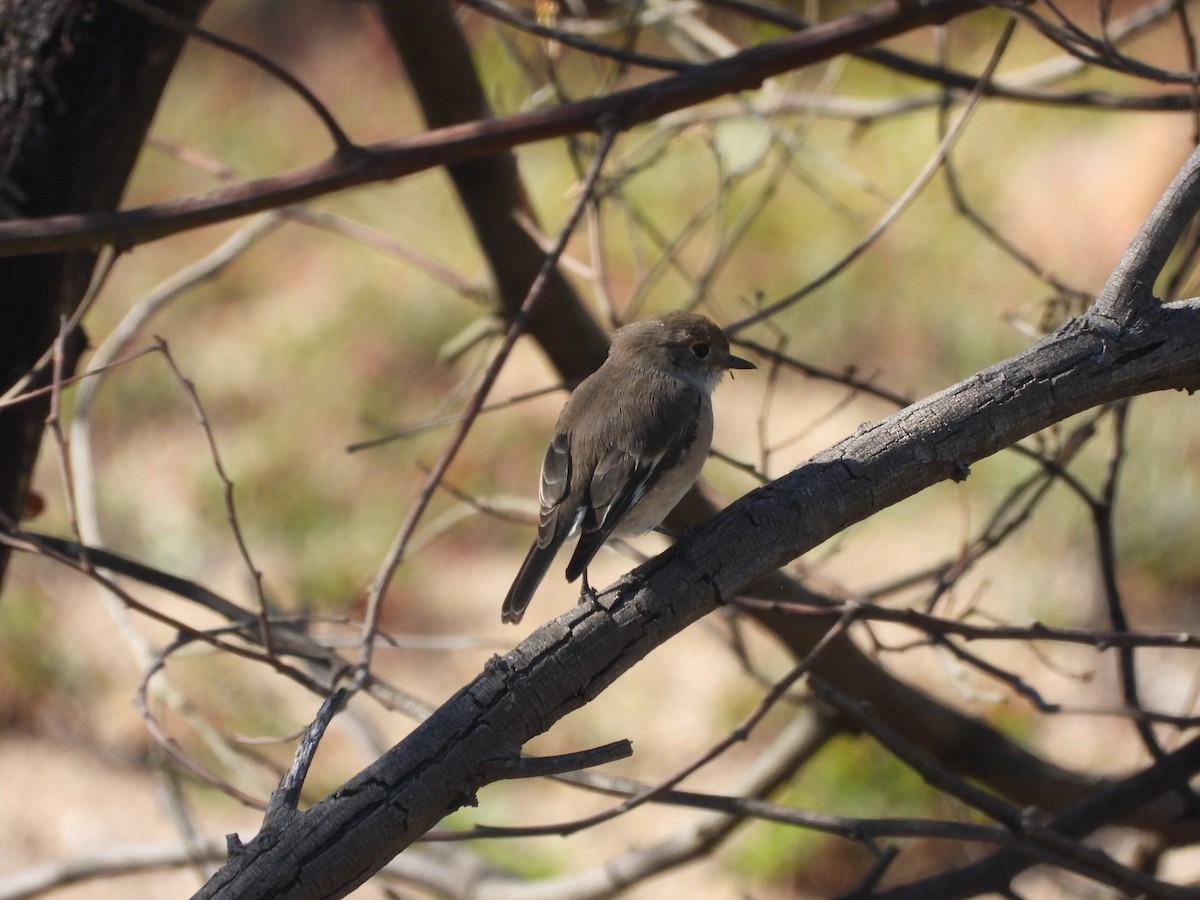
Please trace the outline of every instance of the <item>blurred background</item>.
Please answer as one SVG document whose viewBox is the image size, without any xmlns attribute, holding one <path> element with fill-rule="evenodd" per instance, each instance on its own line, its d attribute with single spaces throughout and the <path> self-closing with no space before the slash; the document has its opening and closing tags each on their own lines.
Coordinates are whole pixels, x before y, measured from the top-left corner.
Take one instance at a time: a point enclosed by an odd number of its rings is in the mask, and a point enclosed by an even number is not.
<svg viewBox="0 0 1200 900">
<path fill-rule="evenodd" d="M 97 348 L 167 282 L 236 239 L 243 243 L 212 276 L 191 282 L 145 317 L 120 357 L 163 340 L 179 373 L 158 353 L 123 362 L 98 381 L 86 418 L 90 472 L 48 433 L 35 486 L 46 506 L 29 527 L 70 535 L 73 502 L 93 504 L 106 546 L 254 607 L 253 579 L 230 528 L 225 490 L 183 376 L 192 383 L 232 488 L 237 520 L 267 596 L 353 658 L 371 581 L 501 337 L 487 267 L 444 170 L 436 170 L 325 197 L 280 219 L 237 220 L 153 242 L 119 259 L 84 322 Z M 702 487 L 721 506 L 873 421 L 1024 349 L 1093 297 L 1195 141 L 1193 114 L 984 99 L 936 175 L 854 264 L 800 300 L 733 335 L 760 367 L 718 388 L 716 438 Z M 919 176 L 963 104 L 932 84 L 848 55 L 767 81 L 761 89 L 673 114 L 622 135 L 604 172 L 603 200 L 570 243 L 563 270 L 604 329 L 654 311 L 692 305 L 729 327 L 810 284 L 855 247 Z M 145 672 L 176 630 L 128 610 L 67 568 L 19 554 L 0 605 L 0 779 L 39 786 L 26 803 L 0 805 L 0 874 L 120 848 L 253 836 L 262 814 L 170 760 L 133 703 Z M 432 501 L 385 599 L 375 671 L 421 703 L 436 705 L 578 596 L 555 566 L 519 627 L 501 626 L 498 606 L 534 533 L 538 468 L 565 391 L 538 347 L 522 339 L 488 400 L 546 392 L 481 415 Z M 926 575 L 959 557 L 1035 462 L 1008 452 L 976 466 L 965 483 L 940 485 L 849 530 L 796 564 L 811 585 L 838 598 L 864 597 L 1000 622 L 1106 628 L 1090 509 L 1057 485 L 1012 535 L 941 594 Z M 768 638 L 724 613 L 697 624 L 526 749 L 553 755 L 629 737 L 636 752 L 610 772 L 655 783 L 725 737 L 794 663 Z M 1123 444 L 1116 531 L 1126 609 L 1137 628 L 1184 631 L 1196 627 L 1199 441 L 1193 398 L 1156 394 L 1094 419 L 1071 473 L 1100 491 L 1115 447 Z M 292 91 L 247 61 L 192 40 L 171 82 L 123 205 L 138 206 L 317 163 L 332 151 L 326 130 Z M 1147 758 L 1128 720 L 1079 712 L 1121 705 L 1111 656 L 1085 649 L 998 642 L 970 649 L 1021 677 L 1064 713 L 1046 716 L 1015 690 L 897 628 L 871 627 L 856 637 L 893 672 L 1074 771 L 1119 775 Z M 216 1 L 202 24 L 282 64 L 316 93 L 356 143 L 402 139 L 425 130 L 405 73 L 371 3 Z M 196 645 L 172 655 L 149 685 L 150 709 L 182 752 L 249 797 L 266 799 L 321 700 L 264 668 Z M 752 822 L 706 858 L 631 889 L 629 897 L 825 897 L 853 888 L 871 861 L 856 844 L 796 828 Z M 658 77 L 499 24 L 456 6 L 495 116 L 588 96 Z M 870 741 L 847 735 L 832 739 L 775 799 L 837 816 L 944 816 L 947 801 Z M 652 805 L 575 836 L 473 842 L 469 851 L 522 877 L 561 875 L 667 839 L 699 814 Z M 698 62 L 784 34 L 783 28 L 717 6 L 650 4 L 663 15 L 636 35 L 638 50 Z M 360 698 L 326 735 L 304 795 L 309 803 L 335 788 L 412 730 L 413 719 Z M 1026 25 L 1016 29 L 998 71 L 1031 91 L 1156 95 L 1167 87 L 1097 68 L 1069 69 L 1064 52 Z M 613 800 L 538 779 L 491 786 L 446 825 L 538 825 L 595 813 Z M 519 171 L 549 242 L 569 209 L 595 136 L 518 147 Z M 1007 15 L 990 9 L 888 42 L 889 50 L 972 74 L 988 65 Z M 1146 705 L 1181 715 L 1194 712 L 1197 668 L 1184 651 L 1139 653 Z M 1121 51 L 1164 68 L 1189 65 L 1177 21 L 1132 3 L 1104 6 L 1113 23 L 1143 13 L 1150 23 L 1121 40 Z M 797 695 L 684 787 L 725 792 L 806 700 Z M 186 866 L 61 888 L 54 897 L 183 897 L 203 882 Z M 969 859 L 962 845 L 917 841 L 897 874 L 912 877 Z M 216 620 L 168 595 L 138 588 L 137 597 L 166 616 L 209 628 Z M 625 7 L 598 3 L 595 40 L 620 46 Z M 592 584 L 609 585 L 638 558 L 606 549 L 590 571 Z M 1029 883 L 1029 896 L 1098 895 L 1047 875 Z M 779 4 L 771 8 L 824 21 L 859 6 Z M 355 896 L 425 896 L 418 888 L 381 878 Z M 1077 436 L 1071 421 L 1029 442 L 1048 453 Z M 569 9 L 513 4 L 553 25 Z M 1097 11 L 1081 3 L 1061 8 L 1094 29 Z M 654 534 L 633 543 L 645 555 L 668 545 Z M 1163 873 L 1200 871 L 1181 853 Z M 348 446 L 398 432 L 400 437 L 354 453 Z M 75 390 L 65 395 L 64 423 L 77 413 Z M 1196 292 L 1184 277 L 1170 300 Z M 772 361 L 765 347 L 809 368 Z M 870 383 L 892 399 L 845 383 Z"/>
</svg>

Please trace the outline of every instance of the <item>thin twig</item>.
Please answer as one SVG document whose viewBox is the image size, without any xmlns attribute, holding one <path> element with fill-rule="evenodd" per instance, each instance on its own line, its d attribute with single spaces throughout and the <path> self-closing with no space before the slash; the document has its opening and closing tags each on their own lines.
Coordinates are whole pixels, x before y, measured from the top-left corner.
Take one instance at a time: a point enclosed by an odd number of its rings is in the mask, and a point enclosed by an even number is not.
<svg viewBox="0 0 1200 900">
<path fill-rule="evenodd" d="M 352 159 L 335 158 L 278 175 L 125 211 L 47 216 L 42 218 L 0 222 L 0 257 L 53 252 L 111 244 L 128 247 L 189 229 L 321 196 L 336 190 L 409 175 L 435 167 L 448 166 L 533 141 L 600 129 L 615 116 L 624 129 L 720 95 L 754 88 L 773 75 L 833 58 L 849 46 L 871 43 L 980 8 L 979 0 L 932 0 L 918 5 L 882 0 L 876 6 L 754 47 L 688 72 L 598 97 L 592 97 L 560 106 L 437 129 L 410 139 L 368 145 Z"/>
<path fill-rule="evenodd" d="M 710 763 L 738 743 L 744 742 L 769 711 L 775 707 L 801 678 L 807 676 L 815 662 L 819 659 L 829 645 L 841 637 L 852 618 L 847 616 L 832 627 L 820 641 L 781 679 L 775 683 L 751 713 L 723 739 L 717 742 L 702 754 L 664 780 L 630 797 L 617 806 L 593 815 L 571 821 L 541 826 L 531 826 L 520 829 L 522 834 L 547 834 L 566 835 L 573 834 L 625 814 L 655 799 L 661 794 L 674 788 L 685 779 Z M 504 830 L 480 825 L 476 833 L 485 836 L 495 836 Z"/>
<path fill-rule="evenodd" d="M 963 132 L 984 93 L 984 85 L 989 83 L 1007 47 L 1016 23 L 1010 20 L 1006 25 L 989 61 L 953 127 L 948 130 L 933 154 L 899 198 L 856 245 L 820 275 L 799 289 L 760 309 L 730 326 L 729 330 L 735 333 L 751 325 L 773 317 L 811 294 L 834 279 L 865 253 L 892 224 L 930 182 L 941 166 L 946 155 Z"/>
<path fill-rule="evenodd" d="M 344 705 L 347 693 L 345 688 L 338 688 L 323 702 L 312 722 L 306 729 L 296 748 L 292 764 L 269 799 L 262 826 L 263 830 L 278 826 L 280 819 L 293 812 L 298 808 L 301 792 L 321 739 L 333 718 Z"/>
<path fill-rule="evenodd" d="M 503 4 L 489 0 L 459 0 L 465 5 L 490 18 L 551 41 L 569 46 L 586 53 L 613 59 L 625 64 L 672 72 L 686 71 L 691 68 L 690 64 L 678 60 L 620 49 L 600 44 L 581 35 L 575 31 L 551 27 L 516 13 Z"/>
<path fill-rule="evenodd" d="M 486 371 L 451 439 L 426 479 L 416 501 L 410 509 L 369 590 L 360 657 L 360 667 L 363 672 L 369 671 L 384 596 L 394 573 L 402 561 L 411 538 L 438 485 L 463 444 L 500 372 L 524 330 L 530 313 L 541 294 L 544 286 L 588 205 L 605 161 L 619 132 L 615 125 L 602 130 L 591 168 L 579 188 L 575 204 L 561 230 L 557 241 L 544 262 Z"/>
<path fill-rule="evenodd" d="M 317 116 L 328 131 L 338 154 L 347 154 L 356 149 L 356 145 L 347 135 L 328 108 L 296 77 L 283 67 L 251 48 L 210 31 L 143 0 L 115 0 L 120 4 L 154 22 L 245 59 L 282 83 L 295 93 Z"/>
<path fill-rule="evenodd" d="M 215 470 L 221 482 L 227 520 L 239 552 L 251 577 L 252 588 L 259 613 L 259 623 L 263 647 L 268 656 L 274 655 L 274 647 L 270 624 L 271 610 L 263 588 L 263 574 L 252 558 L 240 524 L 234 497 L 234 483 L 228 475 L 222 460 L 214 433 L 195 386 L 181 371 L 175 361 L 166 342 L 161 338 L 155 339 L 168 365 L 189 397 L 195 416 L 205 437 Z"/>
</svg>

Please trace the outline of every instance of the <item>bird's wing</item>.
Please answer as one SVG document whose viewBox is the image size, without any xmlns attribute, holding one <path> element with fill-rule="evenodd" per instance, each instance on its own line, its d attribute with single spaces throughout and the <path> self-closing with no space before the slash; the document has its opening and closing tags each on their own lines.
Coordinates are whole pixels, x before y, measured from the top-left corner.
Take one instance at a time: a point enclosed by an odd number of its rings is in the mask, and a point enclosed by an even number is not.
<svg viewBox="0 0 1200 900">
<path fill-rule="evenodd" d="M 536 547 L 545 548 L 556 542 L 561 543 L 577 526 L 577 522 L 565 529 L 560 528 L 559 520 L 562 502 L 568 494 L 571 478 L 571 463 L 569 437 L 566 433 L 557 433 L 546 451 L 541 470 L 539 492 L 540 511 Z"/>
<path fill-rule="evenodd" d="M 543 460 L 539 490 L 540 511 L 537 536 L 514 580 L 502 605 L 501 617 L 503 622 L 512 623 L 519 622 L 562 543 L 578 526 L 581 516 L 579 511 L 564 510 L 561 505 L 568 492 L 571 472 L 569 440 L 566 434 L 559 432 L 552 441 Z M 560 524 L 562 514 L 571 515 L 574 521 Z"/>
<path fill-rule="evenodd" d="M 584 507 L 581 536 L 566 569 L 567 581 L 574 581 L 586 568 L 600 548 L 630 511 L 658 482 L 664 474 L 677 466 L 695 438 L 698 415 L 688 415 L 683 419 L 687 424 L 685 428 L 657 432 L 665 438 L 652 444 L 628 450 L 618 446 L 610 448 L 593 471 L 589 486 L 589 501 Z M 697 392 L 692 396 L 674 398 L 698 406 L 702 398 Z"/>
</svg>

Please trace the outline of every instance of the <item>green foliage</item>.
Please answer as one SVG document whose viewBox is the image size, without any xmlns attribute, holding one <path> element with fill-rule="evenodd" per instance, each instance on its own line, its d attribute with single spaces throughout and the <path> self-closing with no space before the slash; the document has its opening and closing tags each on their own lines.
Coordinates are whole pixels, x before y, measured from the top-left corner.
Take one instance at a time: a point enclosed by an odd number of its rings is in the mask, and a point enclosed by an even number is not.
<svg viewBox="0 0 1200 900">
<path fill-rule="evenodd" d="M 48 702 L 70 702 L 87 693 L 87 682 L 81 679 L 78 665 L 54 639 L 55 625 L 53 614 L 44 597 L 24 589 L 5 591 L 4 602 L 0 604 L 0 722 L 36 716 L 39 706 Z"/>
<path fill-rule="evenodd" d="M 868 738 L 856 736 L 839 736 L 828 743 L 795 781 L 772 799 L 782 804 L 838 816 L 871 818 L 888 817 L 931 817 L 945 812 L 945 801 L 914 772 Z M 845 842 L 842 838 L 799 827 L 754 821 L 734 842 L 731 863 L 739 873 L 761 879 L 774 881 L 793 877 L 827 852 L 831 844 Z"/>
</svg>

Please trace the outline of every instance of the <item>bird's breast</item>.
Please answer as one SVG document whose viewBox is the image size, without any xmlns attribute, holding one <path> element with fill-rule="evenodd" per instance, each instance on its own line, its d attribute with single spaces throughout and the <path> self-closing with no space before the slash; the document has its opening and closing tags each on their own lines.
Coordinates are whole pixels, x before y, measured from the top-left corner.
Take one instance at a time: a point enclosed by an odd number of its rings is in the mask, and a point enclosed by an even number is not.
<svg viewBox="0 0 1200 900">
<path fill-rule="evenodd" d="M 627 513 L 615 530 L 616 534 L 626 536 L 638 535 L 647 532 L 660 524 L 697 480 L 705 463 L 711 445 L 713 433 L 713 415 L 711 403 L 704 397 L 695 426 L 695 435 L 691 443 L 675 466 L 663 474 L 641 500 Z"/>
</svg>

